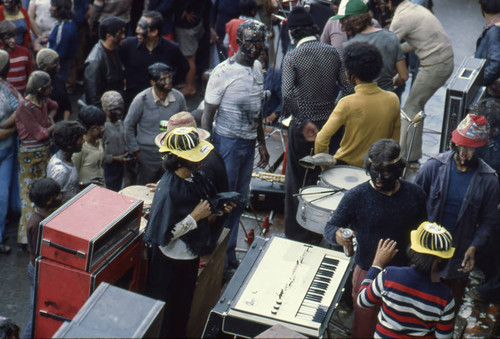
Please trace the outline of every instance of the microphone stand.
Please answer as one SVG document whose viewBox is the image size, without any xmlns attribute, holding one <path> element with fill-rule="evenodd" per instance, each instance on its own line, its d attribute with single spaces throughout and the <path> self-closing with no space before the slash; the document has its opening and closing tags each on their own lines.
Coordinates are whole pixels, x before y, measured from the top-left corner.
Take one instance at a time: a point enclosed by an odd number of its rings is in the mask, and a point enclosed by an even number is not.
<svg viewBox="0 0 500 339">
<path fill-rule="evenodd" d="M 407 120 L 410 124 L 408 128 L 413 127 L 413 130 L 410 142 L 409 149 L 408 148 L 406 159 L 407 165 L 404 170 L 403 173 L 402 177 L 404 178 L 406 177 L 406 173 L 408 166 L 411 153 L 413 146 L 416 133 L 416 131 L 418 124 L 422 123 L 423 125 L 423 122 L 426 116 L 423 110 L 416 114 L 413 119 L 410 119 L 406 113 L 402 110 L 401 111 L 401 115 L 403 119 Z"/>
</svg>

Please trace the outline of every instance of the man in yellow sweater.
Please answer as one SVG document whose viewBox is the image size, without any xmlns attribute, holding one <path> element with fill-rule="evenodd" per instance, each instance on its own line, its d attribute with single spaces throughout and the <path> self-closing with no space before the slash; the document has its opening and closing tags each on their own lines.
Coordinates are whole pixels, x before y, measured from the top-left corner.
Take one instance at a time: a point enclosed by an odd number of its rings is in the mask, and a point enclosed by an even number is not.
<svg viewBox="0 0 500 339">
<path fill-rule="evenodd" d="M 344 48 L 343 55 L 347 79 L 355 85 L 355 93 L 345 97 L 340 100 L 326 123 L 316 137 L 315 144 L 315 153 L 329 153 L 330 138 L 343 126 L 345 126 L 345 132 L 338 150 L 334 156 L 338 164 L 347 164 L 363 168 L 363 159 L 371 144 L 382 138 L 391 138 L 399 142 L 400 132 L 400 103 L 398 98 L 394 93 L 382 90 L 373 80 L 377 77 L 382 67 L 382 56 L 377 47 L 366 42 L 353 42 Z"/>
</svg>

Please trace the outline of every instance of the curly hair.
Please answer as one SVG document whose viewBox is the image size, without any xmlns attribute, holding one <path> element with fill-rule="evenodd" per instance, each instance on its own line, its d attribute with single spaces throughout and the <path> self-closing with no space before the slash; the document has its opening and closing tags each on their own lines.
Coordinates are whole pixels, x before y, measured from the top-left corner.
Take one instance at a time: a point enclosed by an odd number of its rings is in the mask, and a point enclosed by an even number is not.
<svg viewBox="0 0 500 339">
<path fill-rule="evenodd" d="M 477 103 L 473 108 L 471 113 L 484 116 L 490 125 L 491 131 L 494 128 L 500 128 L 500 99 L 495 98 L 491 97 L 482 100 Z"/>
<path fill-rule="evenodd" d="M 296 28 L 290 30 L 290 34 L 294 40 L 298 42 L 299 41 L 304 38 L 308 36 L 317 36 L 321 31 L 318 25 L 315 24 L 311 26 L 300 26 Z"/>
<path fill-rule="evenodd" d="M 75 145 L 79 138 L 80 138 L 84 135 L 86 131 L 82 124 L 76 121 L 59 121 L 55 126 L 52 134 L 54 143 L 58 148 L 62 150 L 66 150 L 72 146 Z"/>
<path fill-rule="evenodd" d="M 365 29 L 370 25 L 371 25 L 372 19 L 370 12 L 366 12 L 368 13 L 363 13 L 358 15 L 350 16 L 345 17 L 340 20 L 342 27 L 348 36 L 353 37 Z"/>
<path fill-rule="evenodd" d="M 82 107 L 78 115 L 78 119 L 82 124 L 87 131 L 93 126 L 101 126 L 105 124 L 106 119 L 106 115 L 104 111 L 97 107 L 92 105 L 87 105 L 89 106 Z"/>
<path fill-rule="evenodd" d="M 57 196 L 60 192 L 61 188 L 58 182 L 51 178 L 42 178 L 33 182 L 30 187 L 28 195 L 29 199 L 39 208 L 45 208 L 50 199 L 51 198 Z"/>
<path fill-rule="evenodd" d="M 353 42 L 348 44 L 343 50 L 344 65 L 349 78 L 356 77 L 363 82 L 372 82 L 379 74 L 382 68 L 383 64 L 382 54 L 377 47 L 367 42 Z"/>
</svg>

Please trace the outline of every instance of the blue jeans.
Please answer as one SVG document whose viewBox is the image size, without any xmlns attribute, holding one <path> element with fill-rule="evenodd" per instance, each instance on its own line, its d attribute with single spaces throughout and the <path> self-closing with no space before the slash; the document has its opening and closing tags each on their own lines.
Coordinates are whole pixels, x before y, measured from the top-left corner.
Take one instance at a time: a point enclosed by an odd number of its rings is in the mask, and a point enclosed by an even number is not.
<svg viewBox="0 0 500 339">
<path fill-rule="evenodd" d="M 213 143 L 216 150 L 220 153 L 224 160 L 228 177 L 229 191 L 234 191 L 240 193 L 243 197 L 247 198 L 249 191 L 249 185 L 251 180 L 251 176 L 253 168 L 255 148 L 256 141 L 237 138 L 232 138 L 226 137 L 213 133 Z M 245 206 L 238 206 L 231 211 L 226 222 L 225 227 L 231 229 L 227 245 L 225 269 L 228 265 L 233 266 L 237 264 L 235 251 L 238 235 L 239 221 Z"/>
<path fill-rule="evenodd" d="M 10 190 L 12 179 L 13 169 L 15 161 L 14 154 L 15 156 L 15 146 L 14 144 L 9 147 L 5 149 L 0 149 L 0 244 L 3 240 L 3 233 L 5 229 L 5 224 L 6 220 L 7 212 L 9 208 L 10 196 Z"/>
<path fill-rule="evenodd" d="M 34 284 L 35 280 L 35 270 L 31 262 L 30 262 L 28 266 L 28 275 L 30 282 L 31 289 L 30 290 L 30 306 L 31 304 L 30 313 L 30 318 L 28 323 L 22 336 L 23 339 L 33 338 L 32 327 L 32 319 L 34 304 L 34 288 L 35 288 Z"/>
</svg>

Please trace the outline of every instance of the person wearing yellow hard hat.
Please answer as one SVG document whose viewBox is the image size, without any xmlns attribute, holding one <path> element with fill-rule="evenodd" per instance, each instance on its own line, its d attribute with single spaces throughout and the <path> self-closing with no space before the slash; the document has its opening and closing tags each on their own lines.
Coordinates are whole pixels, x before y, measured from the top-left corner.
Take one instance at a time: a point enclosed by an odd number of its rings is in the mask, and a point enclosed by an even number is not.
<svg viewBox="0 0 500 339">
<path fill-rule="evenodd" d="M 195 127 L 181 127 L 168 132 L 161 140 L 159 152 L 163 154 L 163 165 L 166 170 L 157 186 L 144 239 L 152 248 L 145 293 L 152 297 L 166 302 L 163 325 L 160 337 L 186 337 L 186 329 L 197 278 L 200 256 L 211 251 L 210 245 L 214 230 L 207 219 L 213 214 L 216 207 L 210 201 L 217 193 L 215 188 L 200 170 L 202 161 L 213 149 L 213 144 L 201 139 Z M 226 204 L 221 212 L 228 213 L 234 206 Z"/>
<path fill-rule="evenodd" d="M 454 254 L 455 249 L 452 245 L 452 236 L 445 228 L 437 224 L 425 221 L 416 229 L 411 232 L 411 244 L 407 251 L 412 266 L 406 267 L 388 267 L 384 268 L 397 253 L 396 242 L 389 239 L 380 239 L 374 261 L 361 286 L 357 301 L 359 307 L 373 307 L 381 302 L 382 306 L 379 312 L 374 337 L 389 337 L 393 338 L 413 336 L 433 336 L 441 338 L 451 338 L 453 334 L 455 301 L 451 289 L 440 281 L 440 271 Z"/>
</svg>

